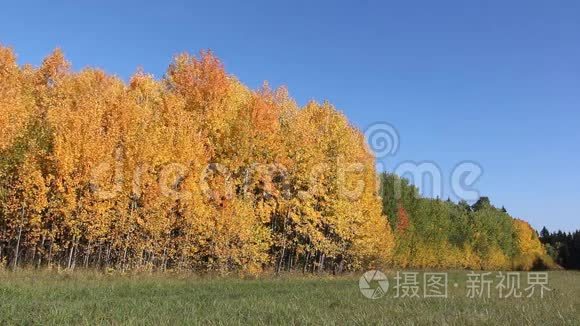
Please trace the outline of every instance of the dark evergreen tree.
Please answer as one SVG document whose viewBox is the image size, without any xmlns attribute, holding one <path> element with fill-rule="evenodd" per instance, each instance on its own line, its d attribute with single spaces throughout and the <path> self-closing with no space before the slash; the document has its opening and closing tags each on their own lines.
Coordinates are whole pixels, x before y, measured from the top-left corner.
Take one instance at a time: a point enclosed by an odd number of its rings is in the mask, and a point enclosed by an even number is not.
<svg viewBox="0 0 580 326">
<path fill-rule="evenodd" d="M 567 233 L 560 230 L 551 234 L 545 226 L 540 233 L 540 239 L 543 244 L 545 244 L 548 254 L 561 266 L 566 269 L 580 269 L 580 230 L 571 233 Z"/>
<path fill-rule="evenodd" d="M 485 197 L 480 197 L 478 201 L 472 206 L 473 211 L 478 211 L 482 209 L 492 207 L 491 203 L 489 198 L 484 196 Z"/>
</svg>

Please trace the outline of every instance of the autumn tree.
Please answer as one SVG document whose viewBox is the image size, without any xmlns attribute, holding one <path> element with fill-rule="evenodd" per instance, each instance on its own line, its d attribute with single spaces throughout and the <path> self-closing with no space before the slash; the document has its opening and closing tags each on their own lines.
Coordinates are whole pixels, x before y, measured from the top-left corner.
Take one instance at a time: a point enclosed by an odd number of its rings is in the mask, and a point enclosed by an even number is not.
<svg viewBox="0 0 580 326">
<path fill-rule="evenodd" d="M 285 88 L 271 89 L 267 83 L 253 91 L 227 72 L 219 59 L 207 50 L 197 55 L 178 54 L 160 80 L 139 70 L 127 82 L 93 67 L 75 71 L 58 48 L 37 67 L 18 66 L 11 50 L 0 46 L 0 263 L 13 268 L 20 266 L 105 269 L 163 271 L 170 269 L 226 274 L 233 272 L 257 274 L 266 270 L 317 273 L 367 269 L 393 264 L 404 267 L 435 268 L 528 268 L 546 253 L 529 225 L 515 220 L 484 197 L 474 205 L 419 197 L 417 188 L 401 177 L 386 173 L 377 178 L 374 156 L 368 152 L 363 135 L 331 103 L 313 101 L 300 108 Z M 566 262 L 576 258 L 566 255 Z"/>
</svg>

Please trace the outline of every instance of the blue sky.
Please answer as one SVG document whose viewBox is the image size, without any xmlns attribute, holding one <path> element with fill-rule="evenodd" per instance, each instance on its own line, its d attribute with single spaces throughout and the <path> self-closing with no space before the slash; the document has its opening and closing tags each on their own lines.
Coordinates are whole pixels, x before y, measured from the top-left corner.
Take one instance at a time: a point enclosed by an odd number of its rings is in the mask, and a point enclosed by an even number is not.
<svg viewBox="0 0 580 326">
<path fill-rule="evenodd" d="M 580 130 L 580 1 L 463 1 L 410 1 L 289 1 L 283 2 L 205 1 L 200 3 L 171 1 L 160 3 L 99 1 L 93 5 L 57 1 L 38 3 L 24 1 L 5 3 L 0 12 L 0 43 L 14 47 L 22 63 L 38 64 L 56 46 L 62 47 L 75 69 L 94 65 L 126 79 L 140 66 L 160 78 L 174 54 L 186 51 L 195 53 L 202 49 L 212 49 L 224 62 L 228 70 L 251 87 L 258 87 L 266 79 L 274 86 L 286 85 L 301 105 L 311 99 L 331 101 L 362 129 L 375 121 L 387 121 L 397 128 L 400 135 L 400 151 L 384 162 L 389 169 L 404 161 L 434 161 L 441 169 L 446 180 L 456 164 L 466 160 L 477 161 L 485 171 L 475 186 L 497 206 L 505 206 L 512 215 L 526 219 L 536 228 L 543 226 L 571 230 L 580 227 L 580 213 L 577 206 L 580 198 Z"/>
</svg>

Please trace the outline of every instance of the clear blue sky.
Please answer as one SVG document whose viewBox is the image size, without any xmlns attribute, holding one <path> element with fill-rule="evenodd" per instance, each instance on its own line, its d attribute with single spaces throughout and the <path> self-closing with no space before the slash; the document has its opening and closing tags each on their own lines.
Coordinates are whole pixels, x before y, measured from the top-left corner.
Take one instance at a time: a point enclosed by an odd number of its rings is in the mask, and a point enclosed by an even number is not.
<svg viewBox="0 0 580 326">
<path fill-rule="evenodd" d="M 409 1 L 287 1 L 283 2 L 207 1 L 190 3 L 173 1 L 154 4 L 143 1 L 121 4 L 105 1 L 86 6 L 76 1 L 35 3 L 24 1 L 5 3 L 0 12 L 0 42 L 15 48 L 21 62 L 36 64 L 56 46 L 62 47 L 76 69 L 88 66 L 97 66 L 126 79 L 140 66 L 157 76 L 162 76 L 172 56 L 179 52 L 211 48 L 224 62 L 228 70 L 251 87 L 258 87 L 265 79 L 273 85 L 287 85 L 292 95 L 302 104 L 311 99 L 330 100 L 361 129 L 375 121 L 387 121 L 397 127 L 401 137 L 400 152 L 386 163 L 391 167 L 405 160 L 437 162 L 447 177 L 455 163 L 466 160 L 478 161 L 485 171 L 477 185 L 482 195 L 489 195 L 496 206 L 504 205 L 512 215 L 529 220 L 534 227 L 580 229 L 580 175 L 577 170 L 580 166 L 580 1 L 505 1 Z"/>
</svg>

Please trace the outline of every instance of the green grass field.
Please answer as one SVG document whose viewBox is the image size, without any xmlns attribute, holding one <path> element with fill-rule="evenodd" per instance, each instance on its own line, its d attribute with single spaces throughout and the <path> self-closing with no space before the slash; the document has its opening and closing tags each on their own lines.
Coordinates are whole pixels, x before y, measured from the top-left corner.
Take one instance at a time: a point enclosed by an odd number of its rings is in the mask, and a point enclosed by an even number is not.
<svg viewBox="0 0 580 326">
<path fill-rule="evenodd" d="M 0 272 L 0 324 L 149 324 L 154 325 L 197 324 L 380 324 L 421 325 L 425 324 L 476 325 L 580 325 L 580 272 L 549 272 L 549 287 L 554 289 L 544 297 L 499 299 L 493 290 L 490 298 L 471 299 L 466 297 L 466 272 L 450 272 L 448 298 L 429 299 L 421 298 L 393 298 L 395 292 L 391 289 L 380 299 L 372 300 L 365 298 L 358 289 L 358 275 L 339 277 L 324 276 L 318 277 L 286 276 L 246 280 L 234 278 L 203 278 L 192 276 L 164 274 L 160 275 L 109 275 L 77 271 L 73 274 L 22 271 L 18 273 Z M 393 273 L 387 273 L 392 284 Z"/>
</svg>

